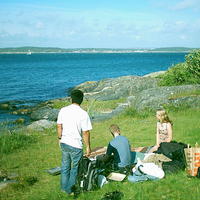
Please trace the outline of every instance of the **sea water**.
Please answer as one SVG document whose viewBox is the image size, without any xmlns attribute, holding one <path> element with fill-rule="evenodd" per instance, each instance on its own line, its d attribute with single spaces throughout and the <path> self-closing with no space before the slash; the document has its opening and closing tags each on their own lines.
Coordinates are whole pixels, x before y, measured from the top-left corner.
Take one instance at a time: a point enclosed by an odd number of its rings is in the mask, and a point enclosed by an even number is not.
<svg viewBox="0 0 200 200">
<path fill-rule="evenodd" d="M 66 96 L 68 89 L 86 81 L 95 81 L 107 78 L 112 78 L 121 76 L 132 75 L 142 76 L 149 73 L 164 70 L 166 70 L 174 64 L 184 61 L 185 53 L 95 53 L 65 53 L 61 54 L 33 54 L 29 55 L 21 54 L 0 54 L 0 102 L 15 100 L 27 101 L 25 102 L 43 101 Z"/>
</svg>

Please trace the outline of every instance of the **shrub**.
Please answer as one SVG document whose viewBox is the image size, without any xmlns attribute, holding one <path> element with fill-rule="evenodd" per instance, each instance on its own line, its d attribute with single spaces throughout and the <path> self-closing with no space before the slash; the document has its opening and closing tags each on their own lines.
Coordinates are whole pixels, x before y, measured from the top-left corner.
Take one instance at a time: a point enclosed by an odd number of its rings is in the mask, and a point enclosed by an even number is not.
<svg viewBox="0 0 200 200">
<path fill-rule="evenodd" d="M 192 53 L 187 55 L 186 58 L 186 62 L 188 67 L 187 68 L 188 72 L 194 77 L 194 82 L 196 83 L 200 83 L 200 50 L 197 50 L 193 52 Z"/>
<path fill-rule="evenodd" d="M 180 85 L 183 84 L 187 83 L 189 78 L 189 74 L 187 70 L 187 64 L 185 63 L 180 63 L 176 65 L 169 69 L 167 72 L 160 76 L 161 78 L 160 83 L 159 81 L 159 85 L 164 86 Z"/>
<path fill-rule="evenodd" d="M 200 84 L 200 50 L 197 50 L 191 53 L 186 56 L 186 62 L 178 64 L 169 68 L 167 72 L 159 76 L 160 79 L 159 84 L 161 86 L 170 86 L 174 85 L 191 84 Z"/>
</svg>

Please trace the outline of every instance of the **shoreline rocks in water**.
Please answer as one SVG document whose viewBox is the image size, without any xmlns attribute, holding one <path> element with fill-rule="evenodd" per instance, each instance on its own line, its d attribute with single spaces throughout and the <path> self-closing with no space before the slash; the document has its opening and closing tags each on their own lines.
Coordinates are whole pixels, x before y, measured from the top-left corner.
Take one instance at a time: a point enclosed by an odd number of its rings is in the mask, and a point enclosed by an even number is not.
<svg viewBox="0 0 200 200">
<path fill-rule="evenodd" d="M 57 109 L 52 108 L 48 106 L 43 106 L 45 107 L 42 107 L 33 111 L 30 116 L 31 120 L 37 121 L 35 120 L 45 119 L 51 121 L 56 121 L 58 114 L 59 110 Z"/>
<path fill-rule="evenodd" d="M 158 80 L 157 76 L 163 73 L 164 71 L 148 74 L 142 77 L 138 76 L 124 76 L 116 78 L 105 79 L 98 81 L 88 81 L 76 86 L 72 89 L 79 89 L 83 91 L 85 95 L 85 99 L 90 100 L 95 100 L 106 101 L 118 99 L 122 98 L 126 99 L 124 103 L 119 104 L 115 109 L 108 112 L 89 112 L 90 116 L 93 121 L 99 121 L 111 118 L 116 115 L 124 111 L 128 107 L 140 111 L 147 109 L 151 110 L 155 110 L 161 107 L 168 105 L 172 105 L 176 107 L 182 106 L 191 107 L 196 107 L 200 108 L 200 95 L 192 95 L 188 94 L 192 91 L 200 91 L 200 85 L 184 85 L 176 86 L 160 87 L 158 84 L 159 78 Z M 30 128 L 43 130 L 44 128 L 48 128 L 54 125 L 58 115 L 59 109 L 52 108 L 52 102 L 58 102 L 66 101 L 66 98 L 51 100 L 38 104 L 33 107 L 26 108 L 21 106 L 16 109 L 15 104 L 9 102 L 0 104 L 0 110 L 4 111 L 6 109 L 14 113 L 24 115 L 28 115 L 33 122 L 27 126 Z M 180 93 L 189 93 L 181 96 L 179 96 Z M 18 121 L 21 123 L 23 121 L 22 119 Z"/>
</svg>

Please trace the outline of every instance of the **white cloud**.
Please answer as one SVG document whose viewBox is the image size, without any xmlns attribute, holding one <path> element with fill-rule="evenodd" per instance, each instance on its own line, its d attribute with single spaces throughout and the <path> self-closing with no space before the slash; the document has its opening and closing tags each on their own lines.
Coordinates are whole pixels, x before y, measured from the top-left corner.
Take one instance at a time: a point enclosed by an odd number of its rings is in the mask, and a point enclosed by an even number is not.
<svg viewBox="0 0 200 200">
<path fill-rule="evenodd" d="M 187 36 L 185 35 L 180 35 L 179 38 L 183 40 L 186 40 L 187 38 Z"/>
<path fill-rule="evenodd" d="M 152 4 L 155 7 L 160 10 L 176 11 L 189 10 L 189 9 L 193 11 L 197 11 L 196 12 L 200 10 L 200 0 L 158 0 L 160 1 L 156 0 L 149 0 Z M 165 13 L 164 11 L 163 14 Z"/>
<path fill-rule="evenodd" d="M 20 10 L 5 10 L 1 16 L 0 25 L 0 36 L 2 41 L 7 41 L 11 37 L 10 41 L 32 42 L 40 46 L 46 42 L 50 46 L 56 43 L 63 46 L 71 45 L 71 47 L 81 45 L 86 47 L 94 45 L 93 47 L 98 45 L 110 47 L 114 44 L 120 46 L 125 46 L 137 45 L 138 47 L 146 45 L 153 46 L 161 44 L 165 41 L 171 44 L 175 43 L 178 41 L 183 42 L 190 42 L 194 38 L 199 41 L 198 34 L 200 30 L 200 18 L 198 22 L 198 12 L 195 16 L 187 11 L 182 12 L 181 9 L 197 7 L 198 9 L 197 0 L 176 0 L 172 1 L 166 0 L 159 0 L 160 4 L 156 6 L 157 0 L 151 0 L 155 6 L 147 12 L 140 11 L 132 12 L 127 12 L 116 10 L 93 10 L 83 11 L 64 9 L 40 9 L 40 6 L 38 9 L 27 10 L 20 8 Z M 173 9 L 180 10 L 181 12 L 174 11 L 169 13 L 169 8 L 172 8 L 173 3 Z"/>
<path fill-rule="evenodd" d="M 172 8 L 174 10 L 182 10 L 190 8 L 194 8 L 194 9 L 200 6 L 200 4 L 199 0 L 183 0 L 175 4 Z"/>
<path fill-rule="evenodd" d="M 175 24 L 178 25 L 184 25 L 185 23 L 185 21 L 175 21 Z"/>
<path fill-rule="evenodd" d="M 44 26 L 43 22 L 39 22 L 41 21 L 37 22 L 35 26 L 37 29 L 41 29 L 45 27 Z"/>
<path fill-rule="evenodd" d="M 142 36 L 140 35 L 136 35 L 133 37 L 137 40 L 141 40 L 142 38 Z"/>
</svg>

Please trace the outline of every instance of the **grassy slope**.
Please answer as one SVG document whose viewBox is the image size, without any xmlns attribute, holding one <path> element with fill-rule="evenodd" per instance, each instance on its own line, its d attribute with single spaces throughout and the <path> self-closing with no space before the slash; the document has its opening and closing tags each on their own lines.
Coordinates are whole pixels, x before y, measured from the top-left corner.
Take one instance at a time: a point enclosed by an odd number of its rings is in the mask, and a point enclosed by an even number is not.
<svg viewBox="0 0 200 200">
<path fill-rule="evenodd" d="M 38 142 L 31 144 L 25 149 L 21 149 L 9 154 L 3 154 L 0 163 L 1 168 L 10 172 L 15 172 L 20 175 L 19 184 L 12 185 L 1 191 L 0 199 L 13 200 L 33 200 L 46 199 L 51 200 L 70 199 L 70 197 L 66 198 L 64 194 L 60 192 L 59 183 L 59 176 L 50 176 L 43 170 L 60 165 L 60 160 L 61 156 L 56 135 L 56 129 L 52 129 L 41 133 L 31 133 L 37 135 Z M 78 199 L 85 200 L 100 199 L 106 192 L 110 192 L 115 190 L 119 190 L 124 193 L 124 200 L 133 199 L 142 200 L 150 199 L 155 200 L 160 199 L 173 200 L 187 200 L 185 199 L 195 200 L 199 199 L 200 193 L 200 183 L 199 179 L 192 178 L 188 178 L 185 172 L 179 172 L 181 173 L 166 176 L 164 179 L 154 182 L 146 182 L 134 184 L 126 181 L 122 183 L 113 182 L 106 185 L 100 190 L 81 194 Z M 107 121 L 93 124 L 93 130 L 91 134 L 92 147 L 101 146 L 106 146 L 111 137 L 108 131 L 108 126 L 112 123 L 117 123 L 121 127 L 122 133 L 128 137 L 133 147 L 134 146 L 142 146 L 154 144 L 155 138 L 155 127 L 156 123 L 154 114 L 153 114 L 146 118 L 141 118 L 132 116 L 129 114 L 123 114 Z M 200 129 L 200 125 L 199 121 L 200 115 L 200 110 L 193 110 L 192 109 L 169 113 L 170 116 L 174 123 L 174 140 L 192 144 L 193 146 L 197 141 L 200 145 L 200 139 L 199 135 Z M 25 182 L 26 178 L 32 176 L 37 177 L 38 181 L 34 185 L 30 186 Z"/>
</svg>

